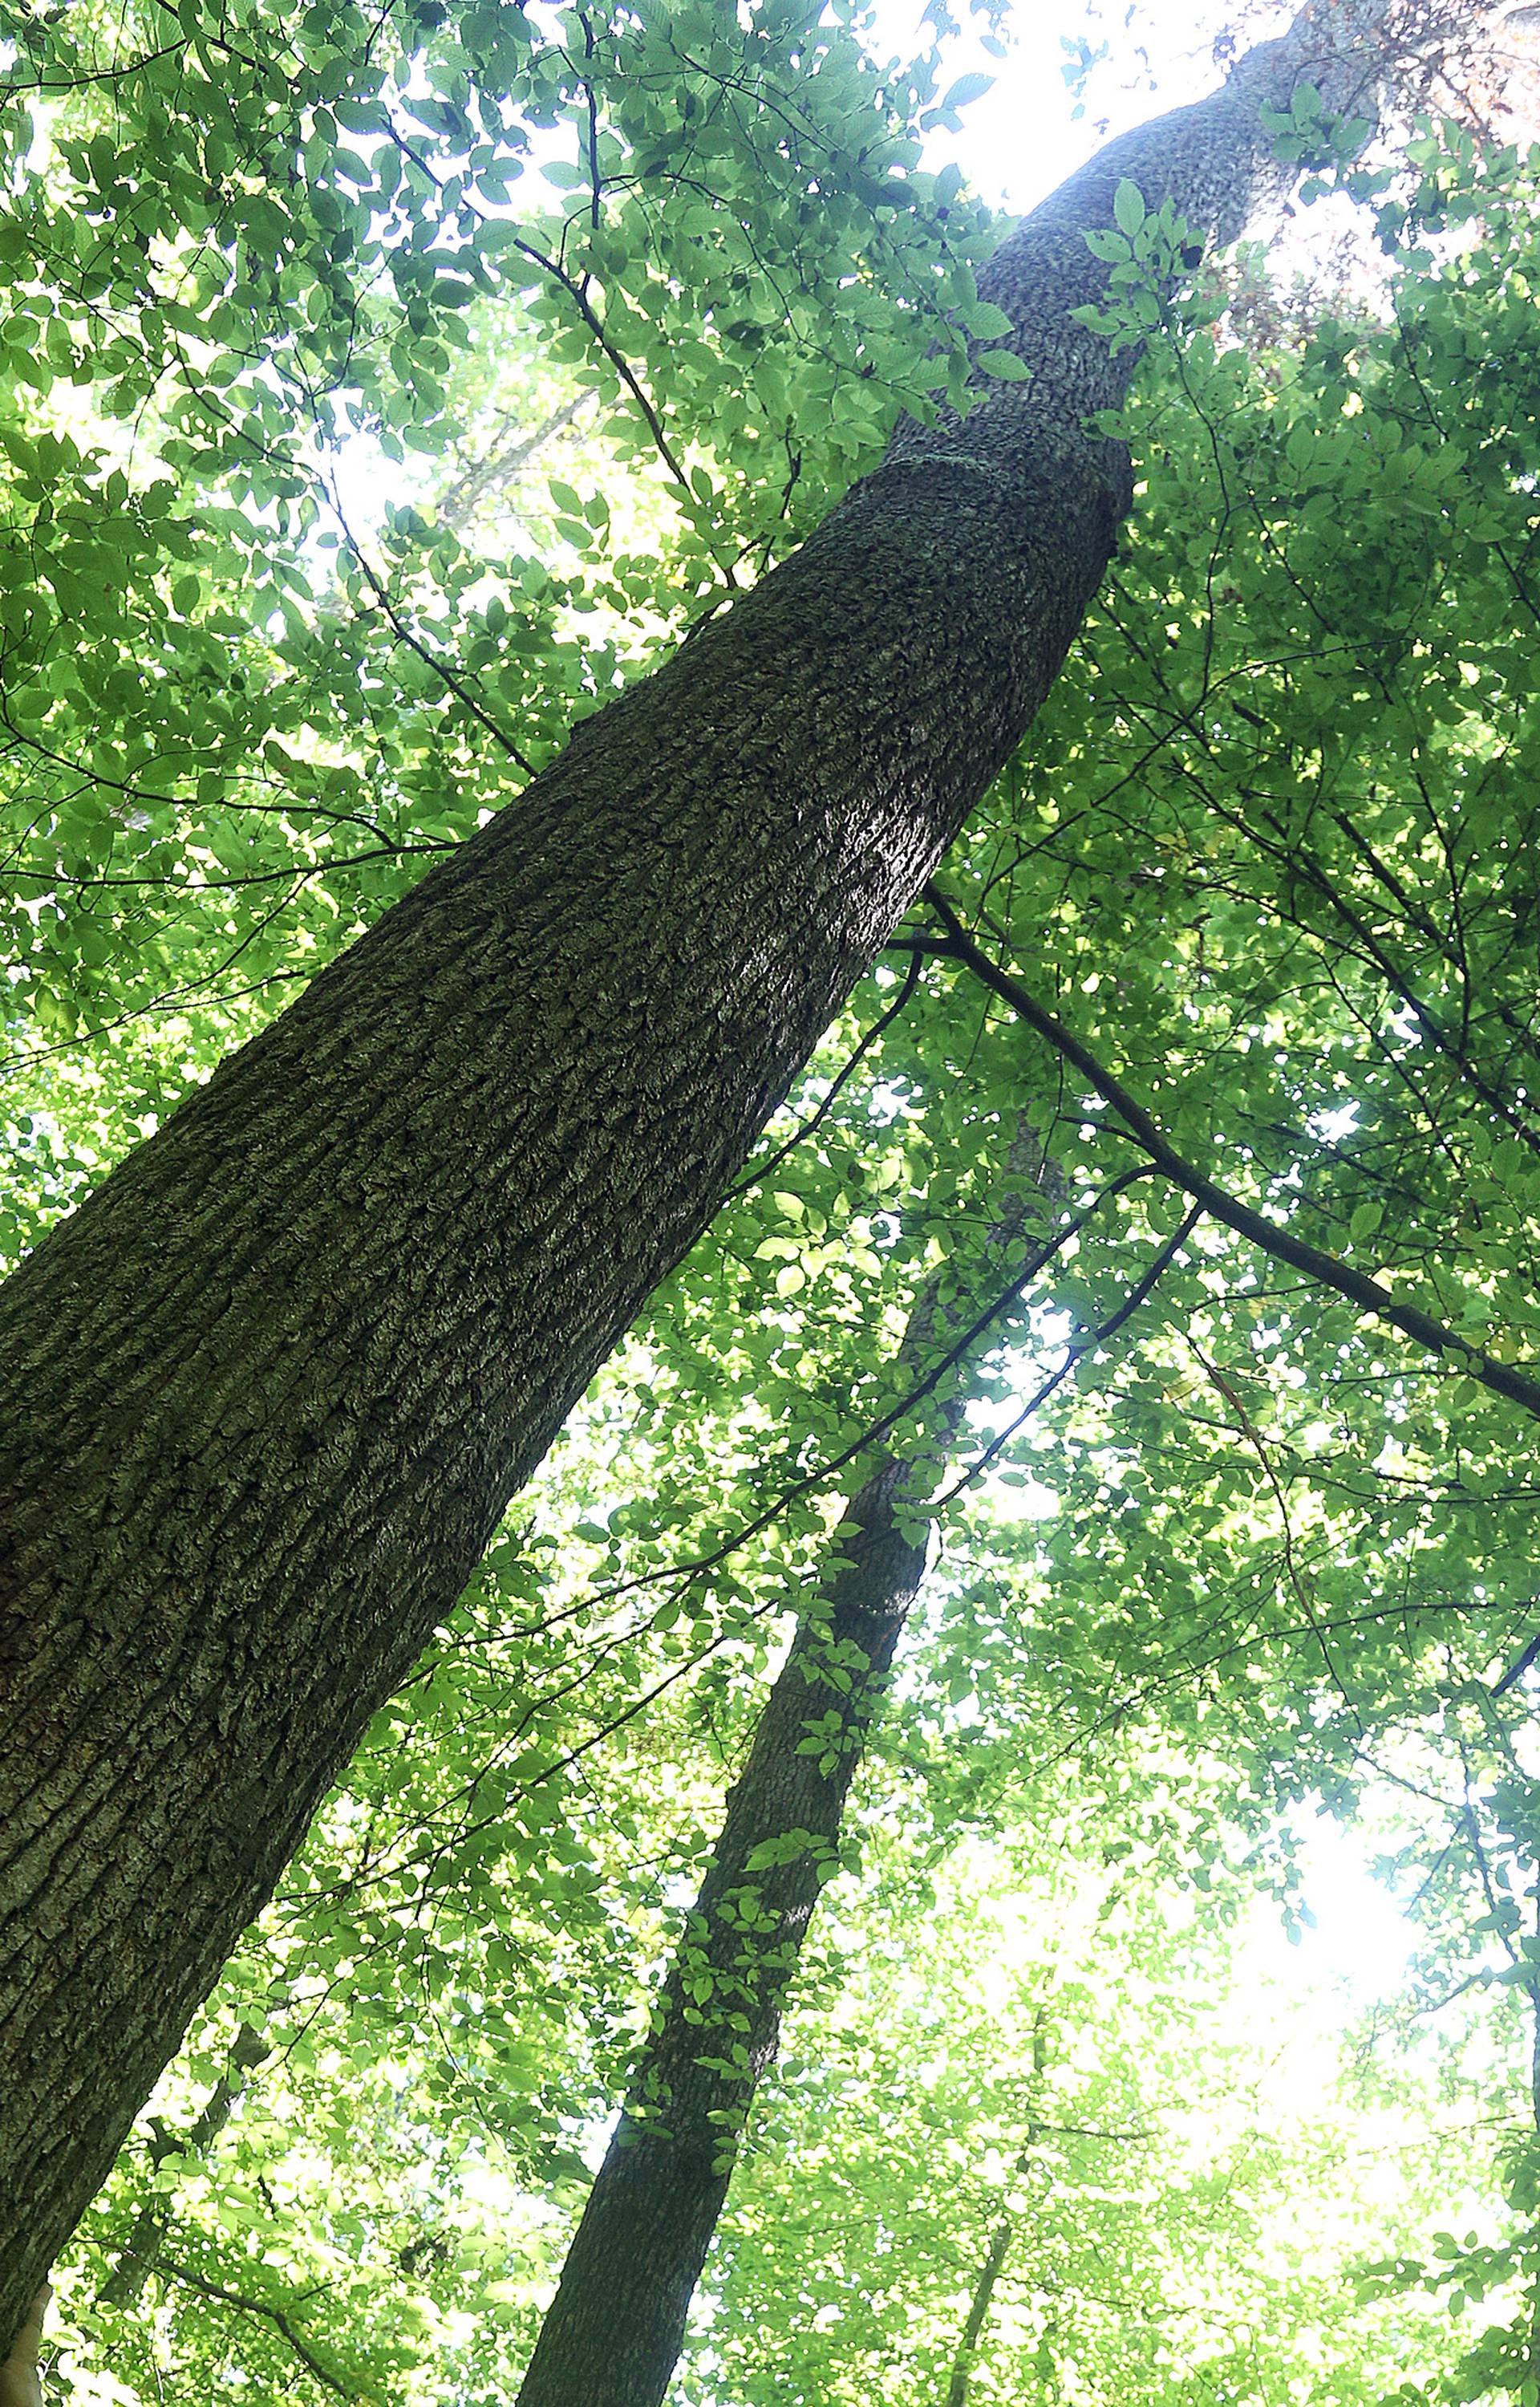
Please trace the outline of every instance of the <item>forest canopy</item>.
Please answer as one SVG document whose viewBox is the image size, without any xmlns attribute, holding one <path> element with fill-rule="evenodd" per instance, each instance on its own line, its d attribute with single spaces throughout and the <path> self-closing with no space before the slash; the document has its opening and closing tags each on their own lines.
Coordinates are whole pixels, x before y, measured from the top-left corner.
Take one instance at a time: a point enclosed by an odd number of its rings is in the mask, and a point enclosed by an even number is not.
<svg viewBox="0 0 1540 2407">
<path fill-rule="evenodd" d="M 1522 31 L 1492 69 L 1369 135 L 1304 84 L 1270 128 L 1299 214 L 1210 259 L 1130 181 L 1089 247 L 1109 275 L 1086 333 L 1141 360 L 1128 404 L 1095 431 L 1131 447 L 1135 505 L 1081 635 L 1036 723 L 832 1027 L 717 1215 L 611 1361 L 328 1799 L 57 2267 L 44 2364 L 79 2401 L 514 2400 L 672 1954 L 702 2057 L 741 2077 L 730 1998 L 690 1974 L 689 1910 L 773 1682 L 878 1478 L 918 1589 L 842 1815 L 773 2061 L 723 2135 L 732 2183 L 670 2396 L 684 2405 L 1540 2403 L 1540 1619 L 1532 1536 L 1540 1474 L 1540 1118 L 1536 1118 L 1540 153 L 1527 145 Z M 785 561 L 893 436 L 1026 374 L 978 279 L 1009 229 L 936 149 L 1013 59 L 1010 16 L 927 14 L 910 59 L 854 0 L 615 7 L 0 0 L 0 767 L 7 990 L 0 1247 L 9 1269 L 81 1194 L 615 699 Z M 798 1751 L 832 1767 L 867 1659 L 828 1648 Z M 1095 66 L 1102 29 L 1065 14 L 1068 98 Z"/>
</svg>

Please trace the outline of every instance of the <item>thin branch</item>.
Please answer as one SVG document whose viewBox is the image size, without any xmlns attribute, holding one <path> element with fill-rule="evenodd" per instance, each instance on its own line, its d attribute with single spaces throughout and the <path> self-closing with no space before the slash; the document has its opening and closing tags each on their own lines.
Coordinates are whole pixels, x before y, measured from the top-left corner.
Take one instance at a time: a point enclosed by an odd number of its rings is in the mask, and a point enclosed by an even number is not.
<svg viewBox="0 0 1540 2407">
<path fill-rule="evenodd" d="M 862 1061 L 907 1006 L 923 968 L 924 949 L 917 945 L 911 951 L 897 996 L 862 1038 L 832 1083 L 827 1093 L 810 1117 L 761 1164 L 752 1167 L 747 1175 L 726 1191 L 721 1202 L 725 1207 L 762 1182 L 822 1124 L 837 1099 Z"/>
<path fill-rule="evenodd" d="M 1509 1690 L 1540 1658 L 1540 1632 L 1537 1632 L 1509 1669 L 1491 1689 L 1490 1693 L 1494 1699 Z"/>
<path fill-rule="evenodd" d="M 267 2302 L 247 2298 L 160 2257 L 153 2269 L 157 2273 L 168 2276 L 203 2296 L 268 2322 L 276 2328 L 296 2356 L 324 2386 L 346 2400 L 357 2395 L 312 2352 L 282 2310 Z"/>
<path fill-rule="evenodd" d="M 515 235 L 511 247 L 556 282 L 569 298 L 607 361 L 631 394 L 647 425 L 660 457 L 693 506 L 698 500 L 685 471 L 671 443 L 657 408 L 625 355 L 618 349 L 588 299 L 582 283 L 563 264 L 521 235 Z M 394 146 L 442 192 L 443 180 L 418 150 L 388 117 L 386 130 Z M 504 224 L 466 197 L 459 205 L 482 225 Z M 736 589 L 738 582 L 730 566 L 717 559 L 716 565 L 726 584 Z"/>
<path fill-rule="evenodd" d="M 1202 1213 L 1202 1205 L 1194 1204 L 1119 1307 L 1077 1346 L 1067 1348 L 1064 1361 L 1041 1383 L 1012 1420 L 985 1446 L 969 1469 L 938 1498 L 927 1508 L 935 1515 L 978 1480 L 1015 1435 L 1079 1365 L 1122 1330 L 1142 1306 L 1192 1232 Z"/>
<path fill-rule="evenodd" d="M 462 678 L 411 630 L 391 600 L 389 591 L 362 550 L 345 516 L 333 482 L 327 481 L 328 502 L 340 526 L 350 553 L 375 597 L 382 613 L 397 637 L 436 676 L 509 758 L 531 777 L 535 768 L 508 733 L 469 691 Z"/>
<path fill-rule="evenodd" d="M 1214 1218 L 1267 1253 L 1338 1293 L 1371 1317 L 1392 1326 L 1428 1352 L 1451 1358 L 1462 1374 L 1540 1417 L 1540 1377 L 1495 1360 L 1428 1313 L 1397 1300 L 1373 1277 L 1293 1233 L 1229 1193 L 1177 1150 L 1146 1110 L 1070 1031 L 981 948 L 946 898 L 930 883 L 925 896 L 946 924 L 954 954 L 1020 1018 L 1054 1047 L 1118 1116 L 1127 1132 L 1159 1169 Z"/>
<path fill-rule="evenodd" d="M 1268 1450 L 1238 1389 L 1220 1365 L 1209 1360 L 1194 1343 L 1192 1349 L 1211 1384 L 1234 1411 L 1242 1432 L 1256 1456 L 1273 1496 L 1279 1520 L 1284 1566 L 1289 1582 L 1304 1615 L 1317 1635 L 1325 1669 L 1363 1737 L 1367 1730 L 1344 1680 L 1296 1560 L 1288 1501 Z"/>
</svg>

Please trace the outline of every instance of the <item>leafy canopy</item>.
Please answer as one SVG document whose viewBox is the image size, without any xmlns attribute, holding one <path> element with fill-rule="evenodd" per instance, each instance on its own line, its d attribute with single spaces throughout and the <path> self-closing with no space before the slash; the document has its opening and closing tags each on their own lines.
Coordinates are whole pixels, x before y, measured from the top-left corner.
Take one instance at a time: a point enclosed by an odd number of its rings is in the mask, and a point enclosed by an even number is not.
<svg viewBox="0 0 1540 2407">
<path fill-rule="evenodd" d="M 1115 1339 L 1100 1338 L 1178 1232 L 1190 1204 L 1082 1068 L 1009 1011 L 955 955 L 929 905 L 827 1040 L 758 1168 L 612 1366 L 414 1680 L 383 1716 L 131 2144 L 60 2280 L 70 2376 L 82 2399 L 508 2396 L 721 1799 L 865 1431 L 905 1405 L 894 1354 L 917 1292 L 990 1275 L 992 1228 L 1024 1116 L 1057 1180 L 1053 1264 L 960 1365 L 972 1452 L 944 1476 L 938 1564 L 859 1805 L 785 2056 L 751 2135 L 680 2396 L 697 2401 L 934 2398 L 961 2366 L 976 2400 L 1536 2399 L 1534 1428 L 1459 1347 L 1422 1351 L 1207 1212 Z M 1002 333 L 972 283 L 993 234 L 955 176 L 921 165 L 920 131 L 971 97 L 934 58 L 879 68 L 854 11 L 800 7 L 1 7 L 0 810 L 6 819 L 7 1147 L 0 1233 L 10 1259 L 216 1060 L 543 762 L 583 715 L 799 538 L 896 417 L 958 392 L 968 348 Z M 1257 264 L 1180 317 L 1161 308 L 1148 272 L 1178 233 L 1125 201 L 1101 241 L 1119 272 L 1120 328 L 1151 345 L 1128 432 L 1140 503 L 1114 574 L 1028 755 L 1007 771 L 942 874 L 948 906 L 1157 1122 L 1172 1147 L 1235 1199 L 1423 1308 L 1467 1349 L 1533 1361 L 1536 164 L 1430 129 L 1405 186 L 1374 196 L 1389 280 L 1383 296 L 1291 312 Z M 1262 1916 L 1309 1937 L 1308 1832 L 1362 1817 L 1415 1916 L 1415 1954 L 1322 2088 L 1268 2086 L 1247 2030 Z M 931 1445 L 944 1386 L 899 1413 L 900 1443 Z M 1000 2281 L 964 2352 L 978 2282 L 1004 2232 Z"/>
</svg>

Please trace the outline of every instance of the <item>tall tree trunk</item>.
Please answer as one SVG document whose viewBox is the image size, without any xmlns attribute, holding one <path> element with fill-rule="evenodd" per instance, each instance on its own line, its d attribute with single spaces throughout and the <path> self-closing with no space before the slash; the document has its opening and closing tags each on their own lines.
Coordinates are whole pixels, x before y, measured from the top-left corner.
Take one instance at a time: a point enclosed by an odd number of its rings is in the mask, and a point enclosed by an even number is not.
<svg viewBox="0 0 1540 2407">
<path fill-rule="evenodd" d="M 782 2011 L 820 1887 L 834 1868 L 843 1806 L 903 1624 L 925 1573 L 925 1548 L 901 1533 L 902 1470 L 890 1460 L 867 1480 L 832 1542 L 844 1565 L 825 1579 L 767 1701 L 703 1884 L 669 1971 L 629 2096 L 579 2223 L 518 2396 L 518 2407 L 657 2407 L 679 2356 L 690 2302 L 728 2186 L 738 2137 L 759 2079 L 776 2052 Z"/>
<path fill-rule="evenodd" d="M 761 1715 L 697 1901 L 668 1970 L 616 2127 L 582 2215 L 518 2396 L 517 2407 L 658 2407 L 676 2365 L 692 2297 L 728 2188 L 737 2144 L 762 2075 L 776 2055 L 782 2015 L 821 1886 L 835 1867 L 845 1802 L 906 1621 L 924 1577 L 928 1546 L 912 1533 L 915 1516 L 960 1436 L 968 1392 L 965 1376 L 949 1394 L 931 1445 L 906 1461 L 885 1449 L 869 1459 L 866 1475 L 830 1538 L 827 1561 Z M 1021 1232 L 1025 1197 L 1017 1189 L 990 1233 L 983 1260 L 1000 1269 L 992 1289 L 940 1308 L 934 1280 L 917 1300 L 897 1356 L 897 1368 L 920 1378 L 942 1361 L 962 1323 L 991 1306 L 1005 1287 L 1005 1249 Z M 1054 1178 L 1024 1127 L 1006 1168 L 1053 1192 Z M 1011 1284 L 1025 1284 L 1054 1250 L 1050 1239 L 1012 1270 Z"/>
<path fill-rule="evenodd" d="M 1016 2235 L 1017 2216 L 1008 2208 L 1003 2208 L 994 2224 L 951 2368 L 945 2407 L 966 2407 L 980 2345 L 991 2314 L 995 2293 Z M 1045 2009 L 1039 2006 L 1033 2022 L 1031 2097 L 1035 2100 L 1046 2067 Z M 1011 2171 L 1014 2178 L 1024 2175 L 1030 2166 L 1040 2130 L 1035 2111 L 1028 2115 L 1023 2144 Z"/>
<path fill-rule="evenodd" d="M 231 1060 L 0 1290 L 0 1545 L 6 1745 L 0 1778 L 0 2032 L 8 2082 L 0 2134 L 0 2349 L 244 1926 L 260 1907 L 373 1711 L 406 1673 L 591 1374 L 699 1232 L 806 1055 L 1039 705 L 1104 568 L 1127 489 L 1121 454 L 1081 432 L 1083 413 L 1117 403 L 1131 369 L 1072 316 L 1103 290 L 1081 229 L 1108 224 L 1121 177 L 1222 240 L 1281 182 L 1260 116 L 1307 71 L 1333 94 L 1320 34 L 1306 22 L 1248 59 L 1219 95 L 1114 144 L 1002 248 L 982 288 L 1010 313 L 1031 383 L 988 386 L 967 423 L 908 431 L 798 553 L 687 643 L 656 676 L 579 730 L 559 760 Z M 1343 7 L 1356 28 L 1389 3 Z"/>
<path fill-rule="evenodd" d="M 156 2120 L 149 2148 L 150 2164 L 156 2171 L 170 2157 L 202 2158 L 209 2152 L 246 2090 L 250 2073 L 272 2055 L 272 2044 L 243 2022 L 233 2039 L 226 2067 L 191 2128 L 183 2134 L 171 2133 Z M 160 2257 L 171 2220 L 172 2201 L 167 2195 L 152 2193 L 148 2202 L 140 2208 L 114 2270 L 98 2293 L 106 2304 L 127 2305 L 141 2294 Z"/>
</svg>

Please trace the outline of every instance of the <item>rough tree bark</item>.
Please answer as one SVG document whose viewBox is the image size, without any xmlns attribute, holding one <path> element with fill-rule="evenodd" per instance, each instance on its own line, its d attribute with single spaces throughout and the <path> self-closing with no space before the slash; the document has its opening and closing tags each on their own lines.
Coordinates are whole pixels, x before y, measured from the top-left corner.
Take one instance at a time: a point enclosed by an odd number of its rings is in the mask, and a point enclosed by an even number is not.
<svg viewBox="0 0 1540 2407">
<path fill-rule="evenodd" d="M 799 552 L 698 634 L 653 677 L 582 728 L 552 768 L 326 972 L 58 1228 L 0 1293 L 0 1640 L 7 1739 L 0 1783 L 0 2036 L 8 2077 L 0 2133 L 0 2349 L 240 1932 L 262 1902 L 373 1710 L 406 1673 L 589 1376 L 700 1229 L 796 1071 L 1038 707 L 1103 571 L 1127 491 L 1123 461 L 1081 421 L 1121 398 L 1130 370 L 1071 314 L 1103 292 L 1082 230 L 1109 223 L 1120 178 L 1174 202 L 1205 240 L 1228 240 L 1282 180 L 1259 113 L 1308 73 L 1332 99 L 1362 101 L 1363 50 L 1335 66 L 1307 10 L 1288 37 L 1250 54 L 1220 94 L 1112 145 L 1005 244 L 981 286 L 1010 314 L 1031 382 L 989 388 L 965 423 L 907 430 Z M 1382 19 L 1388 0 L 1361 0 L 1352 24 Z"/>
<path fill-rule="evenodd" d="M 913 1535 L 914 1517 L 961 1437 L 968 1391 L 965 1356 L 928 1444 L 906 1460 L 884 1447 L 867 1460 L 865 1476 L 830 1539 L 827 1557 L 762 1712 L 697 1900 L 666 1973 L 616 2127 L 581 2216 L 518 2395 L 517 2407 L 659 2407 L 678 2359 L 691 2300 L 728 2189 L 736 2148 L 761 2077 L 776 2055 L 782 2015 L 821 1887 L 835 1868 L 846 1801 L 927 1561 L 925 1538 Z M 943 1361 L 968 1321 L 1031 1280 L 1062 1240 L 1051 1238 L 1004 1270 L 1025 1217 L 1025 1192 L 1016 1189 L 988 1235 L 984 1261 L 992 1290 L 942 1303 L 936 1280 L 919 1295 L 894 1367 L 915 1382 Z M 1053 1194 L 1056 1181 L 1026 1129 L 1005 1167 Z"/>
</svg>

